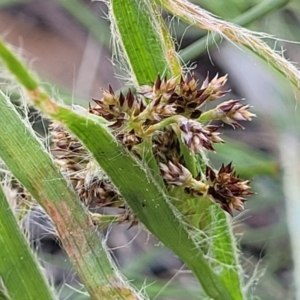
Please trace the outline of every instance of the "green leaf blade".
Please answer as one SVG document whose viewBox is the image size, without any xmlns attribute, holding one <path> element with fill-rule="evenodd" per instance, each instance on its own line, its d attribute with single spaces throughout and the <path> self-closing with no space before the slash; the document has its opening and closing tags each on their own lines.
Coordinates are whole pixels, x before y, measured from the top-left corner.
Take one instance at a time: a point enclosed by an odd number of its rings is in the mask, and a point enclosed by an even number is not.
<svg viewBox="0 0 300 300">
<path fill-rule="evenodd" d="M 4 42 L 0 40 L 0 53 L 1 57 L 9 70 L 16 76 L 19 82 L 23 85 L 29 90 L 33 90 L 37 88 L 38 84 L 34 77 L 29 73 L 25 65 L 23 65 L 21 61 L 15 56 L 5 44 Z"/>
<path fill-rule="evenodd" d="M 63 245 L 80 277 L 93 299 L 126 299 L 127 296 L 135 293 L 132 288 L 125 283 L 119 275 L 116 267 L 113 263 L 106 248 L 102 243 L 90 218 L 87 212 L 81 204 L 74 191 L 71 189 L 69 184 L 58 170 L 44 147 L 21 118 L 7 97 L 0 91 L 0 156 L 12 173 L 30 193 L 45 210 L 53 221 Z"/>
<path fill-rule="evenodd" d="M 151 1 L 147 0 L 140 1 L 138 0 L 111 0 L 111 21 L 115 29 L 115 37 L 117 45 L 116 48 L 125 53 L 126 59 L 130 67 L 131 76 L 134 76 L 135 80 L 138 85 L 152 83 L 158 75 L 165 76 L 179 76 L 181 70 L 179 62 L 175 54 L 172 41 L 166 29 L 162 19 L 156 14 Z"/>
<path fill-rule="evenodd" d="M 17 300 L 30 299 L 39 299 L 52 300 L 56 299 L 55 295 L 46 280 L 45 274 L 43 274 L 37 260 L 32 253 L 26 240 L 22 233 L 20 228 L 15 218 L 0 184 L 0 245 L 1 249 L 0 256 L 0 276 L 11 299 Z"/>
</svg>

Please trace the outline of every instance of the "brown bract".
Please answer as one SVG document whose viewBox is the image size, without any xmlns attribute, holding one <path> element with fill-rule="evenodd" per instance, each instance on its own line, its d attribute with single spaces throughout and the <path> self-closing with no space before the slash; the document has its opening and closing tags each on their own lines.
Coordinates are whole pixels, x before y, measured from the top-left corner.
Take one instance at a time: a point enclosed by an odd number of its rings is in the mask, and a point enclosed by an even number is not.
<svg viewBox="0 0 300 300">
<path fill-rule="evenodd" d="M 217 99 L 223 96 L 229 92 L 231 91 L 229 90 L 222 90 L 223 86 L 226 84 L 227 80 L 227 75 L 223 76 L 218 78 L 218 73 L 210 82 L 208 76 L 206 78 L 201 87 L 201 90 L 203 90 L 203 95 L 206 95 L 206 101 L 212 101 Z"/>
<path fill-rule="evenodd" d="M 198 122 L 193 120 L 189 120 L 182 117 L 178 125 L 179 127 L 182 140 L 190 150 L 194 153 L 198 153 L 204 148 L 208 150 L 214 150 L 213 143 L 221 143 L 224 141 L 219 137 L 220 133 L 216 132 L 219 126 L 210 125 L 204 126 Z"/>
<path fill-rule="evenodd" d="M 190 181 L 192 180 L 192 175 L 189 170 L 182 165 L 176 161 L 172 162 L 170 161 L 166 164 L 160 163 L 160 168 L 164 179 L 168 184 L 178 186 L 188 186 Z"/>
<path fill-rule="evenodd" d="M 51 153 L 54 156 L 55 162 L 63 173 L 68 177 L 81 201 L 87 205 L 94 204 L 102 207 L 105 206 L 116 206 L 120 205 L 120 196 L 114 187 L 104 175 L 100 177 L 93 172 L 90 156 L 87 151 L 78 140 L 75 136 L 72 135 L 63 128 L 59 122 L 53 122 L 49 128 L 52 135 Z"/>
<path fill-rule="evenodd" d="M 243 129 L 245 128 L 242 125 L 237 122 L 240 121 L 251 121 L 253 117 L 257 116 L 249 111 L 250 105 L 244 105 L 239 103 L 240 100 L 229 100 L 218 105 L 215 110 L 216 112 L 216 118 L 221 120 L 225 123 L 230 125 L 234 128 L 237 127 Z"/>
<path fill-rule="evenodd" d="M 232 215 L 232 210 L 235 209 L 240 211 L 244 209 L 243 205 L 246 200 L 245 196 L 253 195 L 253 193 L 250 189 L 250 180 L 242 181 L 236 174 L 233 168 L 231 163 L 225 166 L 223 164 L 218 172 L 215 171 L 211 168 L 207 166 L 206 169 L 206 177 L 209 187 L 208 191 L 208 195 L 212 197 L 223 209 Z"/>
</svg>

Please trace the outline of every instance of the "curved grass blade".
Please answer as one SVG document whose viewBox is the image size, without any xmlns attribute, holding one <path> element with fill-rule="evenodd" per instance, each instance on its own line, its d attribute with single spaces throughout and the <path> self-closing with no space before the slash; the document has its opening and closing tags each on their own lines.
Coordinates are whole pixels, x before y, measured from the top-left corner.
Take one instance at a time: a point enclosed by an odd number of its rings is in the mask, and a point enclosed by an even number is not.
<svg viewBox="0 0 300 300">
<path fill-rule="evenodd" d="M 0 276 L 6 289 L 9 298 L 3 298 L 7 299 L 21 300 L 26 299 L 43 299 L 48 300 L 57 299 L 47 282 L 45 276 L 42 272 L 37 260 L 32 253 L 26 240 L 22 233 L 3 191 L 0 184 L 0 245 L 1 251 L 0 257 L 1 261 L 0 266 Z"/>
<path fill-rule="evenodd" d="M 270 13 L 279 9 L 287 4 L 290 0 L 266 0 L 259 3 L 245 12 L 241 14 L 235 18 L 230 22 L 237 24 L 241 26 L 246 26 Z M 212 35 L 206 35 L 200 39 L 184 48 L 180 53 L 180 56 L 183 61 L 187 62 L 191 60 L 195 59 L 200 55 L 205 52 L 212 47 L 216 45 L 222 40 L 221 36 L 217 35 L 218 36 Z"/>
<path fill-rule="evenodd" d="M 156 78 L 158 74 L 162 76 L 181 76 L 181 70 L 179 62 L 174 49 L 172 40 L 159 14 L 153 9 L 155 4 L 148 0 L 112 0 L 109 5 L 110 9 L 110 18 L 112 23 L 115 52 L 120 63 L 127 62 L 129 66 L 129 77 L 134 77 L 133 81 L 139 85 L 152 83 Z"/>
<path fill-rule="evenodd" d="M 239 264 L 237 248 L 235 238 L 232 232 L 232 220 L 230 220 L 224 211 L 209 199 L 204 197 L 187 199 L 177 205 L 179 210 L 185 215 L 187 220 L 193 227 L 198 229 L 199 231 L 195 231 L 194 237 L 202 247 L 204 252 L 211 267 L 215 269 L 220 279 L 226 287 L 230 294 L 232 299 L 236 300 L 240 300 L 244 299 L 242 270 Z"/>
<path fill-rule="evenodd" d="M 68 183 L 57 169 L 46 150 L 40 142 L 34 135 L 31 130 L 20 117 L 14 107 L 6 96 L 0 91 L 0 156 L 12 173 L 24 186 L 37 201 L 42 206 L 53 221 L 63 245 L 71 260 L 77 272 L 87 289 L 93 299 L 128 299 L 128 297 L 133 297 L 130 299 L 141 299 L 123 280 L 118 272 L 116 267 L 110 258 L 110 254 L 102 243 L 90 218 L 89 214 L 84 209 L 76 195 Z M 16 65 L 16 71 L 21 69 Z M 33 82 L 27 78 L 26 82 Z"/>
<path fill-rule="evenodd" d="M 212 32 L 214 34 L 220 35 L 230 41 L 244 46 L 271 65 L 276 70 L 288 79 L 296 88 L 300 89 L 300 71 L 281 54 L 276 52 L 263 41 L 264 38 L 274 38 L 265 33 L 254 32 L 229 22 L 224 21 L 217 18 L 205 10 L 185 0 L 155 0 L 158 4 L 171 13 L 187 23 Z"/>
</svg>

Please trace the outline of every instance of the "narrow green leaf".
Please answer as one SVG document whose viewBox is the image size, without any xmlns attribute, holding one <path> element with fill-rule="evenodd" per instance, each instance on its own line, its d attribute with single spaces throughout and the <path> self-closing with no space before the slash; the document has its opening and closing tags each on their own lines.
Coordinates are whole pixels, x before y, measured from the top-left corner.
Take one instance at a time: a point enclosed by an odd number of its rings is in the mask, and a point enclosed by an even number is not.
<svg viewBox="0 0 300 300">
<path fill-rule="evenodd" d="M 45 274 L 43 274 L 37 260 L 32 253 L 26 240 L 23 235 L 0 185 L 0 257 L 0 277 L 1 277 L 7 292 L 10 298 L 15 300 L 34 299 L 56 299 L 56 298 L 46 280 Z M 4 292 L 2 296 L 5 299 L 4 297 Z"/>
<path fill-rule="evenodd" d="M 220 277 L 227 288 L 230 292 L 232 299 L 239 300 L 244 299 L 242 287 L 243 285 L 243 275 L 242 268 L 239 264 L 236 242 L 235 238 L 232 231 L 232 221 L 227 214 L 216 205 L 214 204 L 209 206 L 209 212 L 211 217 L 210 226 L 211 230 L 207 231 L 212 236 L 211 255 L 216 261 L 214 265 L 219 272 Z"/>
<path fill-rule="evenodd" d="M 155 80 L 158 74 L 164 76 L 180 76 L 180 65 L 176 56 L 171 39 L 167 31 L 159 14 L 153 10 L 153 2 L 146 0 L 111 0 L 111 21 L 115 31 L 113 37 L 115 40 L 118 58 L 121 64 L 125 62 L 129 64 L 130 70 L 130 76 L 134 76 L 134 80 L 138 85 L 145 84 L 149 84 Z"/>
<path fill-rule="evenodd" d="M 187 221 L 194 227 L 200 230 L 201 234 L 195 234 L 195 238 L 202 247 L 203 251 L 207 253 L 206 255 L 211 266 L 216 272 L 229 292 L 232 300 L 240 300 L 244 299 L 242 289 L 242 283 L 243 277 L 241 268 L 239 264 L 235 239 L 232 232 L 232 221 L 223 210 L 209 199 L 202 197 L 196 198 L 198 199 L 193 198 L 177 203 L 178 201 L 175 204 L 186 217 Z M 207 241 L 203 241 L 204 238 L 203 234 L 207 237 Z"/>
<path fill-rule="evenodd" d="M 20 61 L 8 48 L 2 40 L 0 40 L 0 54 L 3 61 L 11 72 L 16 75 L 19 82 L 29 90 L 33 90 L 37 88 L 38 84 L 35 78 L 30 74 L 29 73 L 25 65 L 23 65 Z"/>
<path fill-rule="evenodd" d="M 110 255 L 104 245 L 103 245 L 89 216 L 81 204 L 75 193 L 54 165 L 52 160 L 41 143 L 37 139 L 33 134 L 31 130 L 25 122 L 21 120 L 17 112 L 6 96 L 0 91 L 0 156 L 13 174 L 24 186 L 45 210 L 52 219 L 55 225 L 63 245 L 80 277 L 93 299 L 125 299 L 134 293 L 123 281 L 119 275 L 116 267 L 110 259 Z"/>
<path fill-rule="evenodd" d="M 174 42 L 169 30 L 164 20 L 161 15 L 161 12 L 159 8 L 154 2 L 150 2 L 152 6 L 153 11 L 155 15 L 156 20 L 161 30 L 163 40 L 161 44 L 162 47 L 164 47 L 166 55 L 166 59 L 165 63 L 169 66 L 171 73 L 171 75 L 175 77 L 178 76 L 178 77 L 182 75 L 181 65 L 178 54 L 176 52 Z"/>
</svg>

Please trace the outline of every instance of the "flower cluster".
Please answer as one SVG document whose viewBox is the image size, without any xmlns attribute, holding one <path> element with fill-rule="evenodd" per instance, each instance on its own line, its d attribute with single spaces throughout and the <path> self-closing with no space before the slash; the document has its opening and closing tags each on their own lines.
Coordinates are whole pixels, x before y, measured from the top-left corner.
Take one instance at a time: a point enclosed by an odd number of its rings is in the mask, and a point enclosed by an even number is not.
<svg viewBox="0 0 300 300">
<path fill-rule="evenodd" d="M 206 169 L 206 178 L 208 182 L 209 187 L 207 193 L 226 211 L 231 214 L 233 209 L 239 210 L 239 211 L 243 210 L 243 203 L 246 201 L 245 196 L 253 194 L 250 190 L 249 184 L 251 180 L 241 180 L 236 174 L 230 162 L 227 166 L 222 165 L 219 171 L 215 172 L 214 170 L 207 166 Z"/>
<path fill-rule="evenodd" d="M 233 209 L 240 211 L 244 209 L 243 205 L 246 200 L 245 196 L 248 196 L 253 194 L 250 190 L 249 184 L 251 180 L 241 180 L 236 174 L 231 164 L 225 165 L 227 166 L 222 165 L 219 171 L 215 171 L 207 165 L 206 168 L 206 173 L 204 179 L 201 179 L 200 174 L 194 178 L 193 177 L 189 170 L 177 162 L 169 162 L 166 164 L 161 164 L 161 170 L 164 178 L 168 185 L 181 186 L 185 187 L 185 192 L 195 197 L 206 195 L 221 206 L 220 207 L 232 215 Z"/>
<path fill-rule="evenodd" d="M 184 192 L 196 197 L 205 195 L 220 205 L 223 209 L 231 214 L 233 209 L 241 210 L 246 196 L 250 195 L 249 181 L 242 181 L 235 173 L 231 164 L 221 167 L 219 171 L 215 171 L 207 165 L 205 170 L 198 169 L 198 176 L 193 176 L 183 153 L 189 152 L 194 161 L 207 150 L 214 151 L 214 143 L 223 143 L 218 130 L 220 126 L 212 123 L 216 119 L 237 128 L 243 128 L 239 121 L 250 121 L 255 115 L 249 112 L 250 105 L 241 104 L 239 100 L 230 100 L 217 105 L 213 110 L 203 111 L 204 104 L 211 102 L 224 96 L 229 90 L 222 90 L 227 80 L 227 76 L 219 77 L 217 76 L 210 81 L 207 77 L 199 88 L 195 74 L 189 77 L 182 77 L 179 81 L 175 78 L 168 79 L 158 76 L 153 85 L 146 85 L 139 88 L 135 95 L 130 89 L 126 95 L 122 94 L 117 95 L 110 86 L 108 90 L 103 90 L 103 96 L 100 100 L 94 99 L 94 105 L 89 107 L 89 113 L 99 116 L 107 120 L 113 134 L 122 145 L 142 159 L 144 154 L 140 151 L 144 145 L 152 145 L 152 150 L 160 169 L 167 188 L 171 189 L 176 186 L 182 188 Z M 129 211 L 120 196 L 106 177 L 93 172 L 89 156 L 78 141 L 57 124 L 52 124 L 53 143 L 52 152 L 62 170 L 67 172 L 78 194 L 85 204 L 94 203 L 101 206 L 108 206 L 121 207 Z"/>
<path fill-rule="evenodd" d="M 70 180 L 75 190 L 82 201 L 87 205 L 94 202 L 102 206 L 115 205 L 115 202 L 119 202 L 119 195 L 104 174 L 95 173 L 92 163 L 86 150 L 77 139 L 61 127 L 61 125 L 57 122 L 55 122 L 50 125 L 50 129 L 52 134 L 52 139 L 51 152 L 55 159 L 56 164 L 57 164 L 62 172 L 65 173 Z"/>
</svg>

